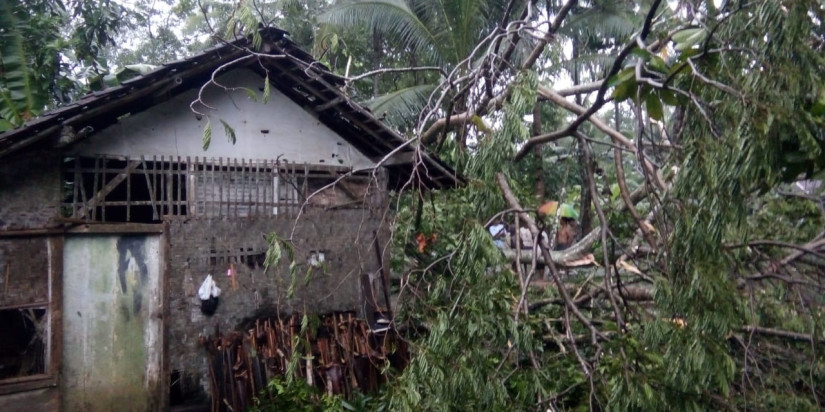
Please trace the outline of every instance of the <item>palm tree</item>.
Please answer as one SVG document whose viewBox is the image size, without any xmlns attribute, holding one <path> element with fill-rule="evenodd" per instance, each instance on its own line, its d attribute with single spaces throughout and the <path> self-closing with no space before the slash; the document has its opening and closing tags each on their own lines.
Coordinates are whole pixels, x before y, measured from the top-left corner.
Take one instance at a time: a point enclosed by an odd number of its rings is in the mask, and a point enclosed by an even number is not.
<svg viewBox="0 0 825 412">
<path fill-rule="evenodd" d="M 371 52 L 373 70 L 383 65 L 377 58 L 387 53 L 396 58 L 397 64 L 413 66 L 438 66 L 449 72 L 470 54 L 484 36 L 489 33 L 501 17 L 506 2 L 494 0 L 354 0 L 341 2 L 319 16 L 318 20 L 334 29 L 354 30 L 363 29 L 357 33 L 372 35 L 373 45 Z M 432 91 L 436 88 L 439 78 L 435 73 L 417 73 L 408 76 L 381 95 L 377 82 L 373 83 L 373 91 L 365 103 L 374 113 L 387 116 L 387 120 L 399 127 L 414 118 L 425 105 Z"/>
</svg>

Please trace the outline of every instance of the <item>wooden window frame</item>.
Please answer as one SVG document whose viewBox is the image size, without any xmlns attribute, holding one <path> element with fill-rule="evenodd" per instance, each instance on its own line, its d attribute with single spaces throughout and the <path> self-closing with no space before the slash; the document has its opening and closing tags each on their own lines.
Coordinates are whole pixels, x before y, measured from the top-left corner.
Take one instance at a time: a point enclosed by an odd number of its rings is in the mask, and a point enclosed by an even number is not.
<svg viewBox="0 0 825 412">
<path fill-rule="evenodd" d="M 63 236 L 47 236 L 47 241 L 49 265 L 48 266 L 48 285 L 47 300 L 24 304 L 14 305 L 6 305 L 0 308 L 4 310 L 32 308 L 39 308 L 45 310 L 47 333 L 44 354 L 46 363 L 44 373 L 33 375 L 0 380 L 0 395 L 4 395 L 52 387 L 57 387 L 62 353 L 62 284 Z"/>
</svg>

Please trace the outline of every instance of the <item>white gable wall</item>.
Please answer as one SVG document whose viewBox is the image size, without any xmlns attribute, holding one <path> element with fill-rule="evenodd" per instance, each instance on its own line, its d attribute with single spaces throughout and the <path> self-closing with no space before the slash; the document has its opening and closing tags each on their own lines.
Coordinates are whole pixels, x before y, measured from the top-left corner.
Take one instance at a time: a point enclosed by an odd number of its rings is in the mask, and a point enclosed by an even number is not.
<svg viewBox="0 0 825 412">
<path fill-rule="evenodd" d="M 97 133 L 73 147 L 70 154 L 87 155 L 115 155 L 136 158 L 142 156 L 198 156 L 212 158 L 223 157 L 253 159 L 279 159 L 293 163 L 302 163 L 347 166 L 359 169 L 371 167 L 375 164 L 308 112 L 273 87 L 268 103 L 254 102 L 242 89 L 228 92 L 212 85 L 203 92 L 203 101 L 217 110 L 200 107 L 200 111 L 210 116 L 212 131 L 211 145 L 207 151 L 202 150 L 202 140 L 206 117 L 198 120 L 189 107 L 198 94 L 198 89 L 190 90 L 140 113 L 121 118 L 119 122 Z M 218 77 L 217 82 L 228 87 L 246 87 L 256 92 L 261 99 L 264 79 L 249 69 L 236 69 Z M 235 131 L 238 140 L 234 146 L 229 142 L 219 119 L 224 119 Z"/>
</svg>

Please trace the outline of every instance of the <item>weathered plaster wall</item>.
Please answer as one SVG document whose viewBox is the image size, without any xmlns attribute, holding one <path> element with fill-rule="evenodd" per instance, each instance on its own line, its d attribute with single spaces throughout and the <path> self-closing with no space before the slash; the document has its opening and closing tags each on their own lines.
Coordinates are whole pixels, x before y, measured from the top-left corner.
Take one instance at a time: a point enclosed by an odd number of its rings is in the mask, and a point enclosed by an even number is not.
<svg viewBox="0 0 825 412">
<path fill-rule="evenodd" d="M 42 228 L 48 226 L 54 218 L 58 217 L 61 198 L 61 191 L 59 165 L 59 157 L 49 152 L 33 152 L 0 160 L 0 230 L 36 228 Z"/>
<path fill-rule="evenodd" d="M 211 117 L 212 137 L 209 151 L 202 150 L 202 139 L 206 118 L 198 120 L 188 106 L 197 97 L 198 89 L 192 89 L 143 112 L 119 119 L 118 123 L 103 130 L 75 146 L 71 151 L 88 155 L 109 154 L 136 157 L 143 155 L 228 157 L 250 159 L 280 159 L 295 163 L 321 164 L 347 166 L 359 169 L 371 167 L 373 163 L 313 116 L 273 87 L 268 103 L 252 101 L 243 90 L 238 89 L 230 92 L 211 86 L 203 93 L 203 101 L 216 109 L 212 110 L 201 107 L 199 110 Z M 218 82 L 229 87 L 244 87 L 261 95 L 264 79 L 248 69 L 237 69 L 219 77 Z M 220 119 L 226 121 L 236 132 L 237 144 L 232 144 L 226 137 Z"/>
<path fill-rule="evenodd" d="M 199 336 L 212 335 L 217 325 L 224 332 L 236 329 L 246 320 L 261 315 L 298 312 L 324 313 L 336 311 L 358 310 L 361 299 L 360 278 L 362 274 L 377 273 L 378 259 L 373 242 L 381 217 L 366 209 L 349 209 L 312 212 L 302 217 L 294 231 L 295 219 L 287 217 L 229 220 L 204 220 L 172 221 L 170 226 L 169 315 L 169 354 L 170 370 L 182 371 L 188 381 L 196 381 L 194 390 L 208 388 L 208 371 L 204 352 L 198 341 Z M 288 267 L 289 261 L 285 252 L 281 264 L 264 272 L 263 259 L 267 246 L 263 236 L 272 231 L 287 239 L 292 234 L 295 258 L 298 263 L 296 271 L 297 279 L 293 282 Z M 197 291 L 205 276 L 211 273 L 222 291 L 217 312 L 208 318 L 201 313 Z M 308 271 L 310 251 L 323 251 L 326 258 L 323 267 Z M 246 254 L 235 262 L 235 286 L 225 272 L 236 259 L 231 255 Z M 293 298 L 287 296 L 291 284 L 294 289 Z"/>
<path fill-rule="evenodd" d="M 63 409 L 69 411 L 155 411 L 160 407 L 161 391 L 167 390 L 161 375 L 161 327 L 160 320 L 162 316 L 160 278 L 161 263 L 160 236 L 132 235 L 81 235 L 66 238 L 64 253 L 64 319 L 62 377 L 61 393 Z"/>
</svg>

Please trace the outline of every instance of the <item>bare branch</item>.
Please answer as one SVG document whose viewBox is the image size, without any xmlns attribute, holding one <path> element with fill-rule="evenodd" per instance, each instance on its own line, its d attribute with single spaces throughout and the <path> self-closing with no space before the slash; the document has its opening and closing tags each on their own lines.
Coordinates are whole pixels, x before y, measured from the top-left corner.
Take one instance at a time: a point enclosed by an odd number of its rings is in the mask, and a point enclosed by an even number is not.
<svg viewBox="0 0 825 412">
<path fill-rule="evenodd" d="M 415 67 L 391 68 L 385 68 L 374 70 L 353 77 L 343 78 L 349 83 L 351 83 L 370 77 L 387 73 L 404 73 L 408 72 L 431 71 L 437 71 L 446 78 L 448 75 L 442 67 L 432 66 L 419 66 Z"/>
<path fill-rule="evenodd" d="M 767 336 L 777 337 L 794 341 L 807 342 L 812 342 L 825 343 L 825 339 L 821 338 L 817 338 L 812 335 L 764 327 L 747 325 L 740 328 L 740 332 L 756 334 Z"/>
</svg>

